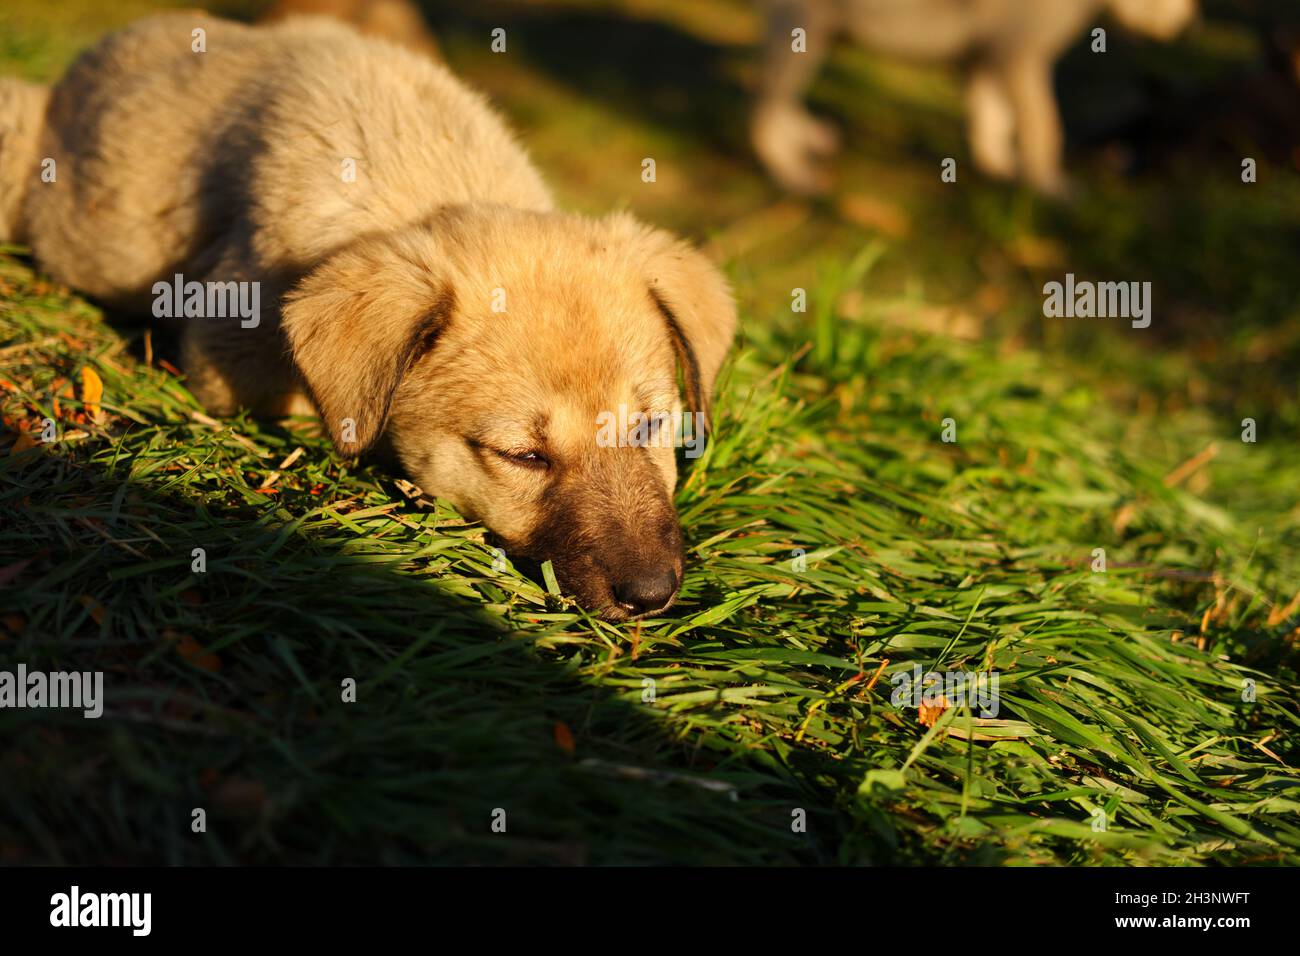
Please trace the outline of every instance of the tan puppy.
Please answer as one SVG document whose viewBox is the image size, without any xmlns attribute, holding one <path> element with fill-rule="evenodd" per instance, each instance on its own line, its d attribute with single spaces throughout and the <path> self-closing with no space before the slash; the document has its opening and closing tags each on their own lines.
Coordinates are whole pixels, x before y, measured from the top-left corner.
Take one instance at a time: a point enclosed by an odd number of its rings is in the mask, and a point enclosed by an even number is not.
<svg viewBox="0 0 1300 956">
<path fill-rule="evenodd" d="M 185 316 L 183 347 L 192 390 L 216 414 L 244 405 L 268 414 L 296 409 L 308 395 L 341 453 L 357 455 L 385 441 L 419 485 L 488 525 L 511 556 L 552 560 L 563 587 L 612 621 L 655 612 L 669 606 L 681 584 L 683 545 L 671 499 L 677 473 L 672 426 L 684 409 L 703 415 L 735 327 L 735 306 L 720 272 L 687 246 L 622 214 L 597 221 L 555 211 L 546 187 L 499 117 L 440 65 L 329 20 L 309 18 L 252 28 L 193 12 L 149 18 L 98 43 L 53 87 L 42 123 L 40 89 L 0 82 L 0 167 L 7 197 L 23 191 L 22 217 L 0 222 L 0 237 L 26 236 L 38 261 L 51 275 L 115 308 Z"/>
<path fill-rule="evenodd" d="M 834 152 L 838 139 L 834 128 L 806 112 L 801 98 L 836 37 L 845 32 L 865 47 L 916 59 L 961 62 L 966 66 L 968 135 L 975 164 L 984 173 L 999 178 L 1019 177 L 1044 193 L 1060 195 L 1067 189 L 1062 169 L 1063 132 L 1052 85 L 1053 63 L 1102 12 L 1109 11 L 1128 29 L 1162 39 L 1172 39 L 1196 14 L 1196 0 L 765 0 L 769 14 L 759 97 L 750 131 L 754 149 L 772 176 L 785 188 L 800 193 L 820 193 L 829 187 L 829 176 L 819 161 Z M 791 34 L 796 28 L 805 30 L 806 52 L 793 52 Z"/>
</svg>

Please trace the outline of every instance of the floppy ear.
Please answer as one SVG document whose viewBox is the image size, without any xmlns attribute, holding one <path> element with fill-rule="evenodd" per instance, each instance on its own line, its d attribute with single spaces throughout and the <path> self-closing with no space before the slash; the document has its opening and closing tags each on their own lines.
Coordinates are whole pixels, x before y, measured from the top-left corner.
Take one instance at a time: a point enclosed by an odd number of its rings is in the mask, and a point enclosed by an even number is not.
<svg viewBox="0 0 1300 956">
<path fill-rule="evenodd" d="M 704 413 L 706 425 L 711 427 L 712 399 L 716 378 L 732 342 L 737 322 L 736 308 L 726 280 L 716 266 L 686 243 L 657 232 L 652 235 L 658 247 L 646 264 L 650 296 L 663 318 L 682 372 L 688 410 Z"/>
<path fill-rule="evenodd" d="M 338 451 L 352 457 L 370 450 L 382 436 L 394 395 L 403 377 L 423 354 L 430 350 L 450 319 L 456 302 L 452 288 L 435 270 L 427 252 L 407 238 L 365 242 L 333 255 L 303 279 L 286 298 L 280 322 L 294 363 Z"/>
</svg>

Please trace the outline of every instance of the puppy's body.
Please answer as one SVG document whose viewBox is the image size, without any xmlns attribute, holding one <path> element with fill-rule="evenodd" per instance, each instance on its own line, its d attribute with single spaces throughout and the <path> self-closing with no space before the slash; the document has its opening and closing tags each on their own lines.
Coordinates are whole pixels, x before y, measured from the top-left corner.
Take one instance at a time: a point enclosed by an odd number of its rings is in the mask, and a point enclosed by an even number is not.
<svg viewBox="0 0 1300 956">
<path fill-rule="evenodd" d="M 273 299 L 325 256 L 364 235 L 387 232 L 427 217 L 442 206 L 482 200 L 520 209 L 550 210 L 551 196 L 519 146 L 481 97 L 457 82 L 446 70 L 404 50 L 360 39 L 353 31 L 326 19 L 306 18 L 257 29 L 192 13 L 157 16 L 110 37 L 78 61 L 51 94 L 41 151 L 56 162 L 56 181 L 30 189 L 26 210 L 33 253 L 52 275 L 118 309 L 146 312 L 155 281 L 177 273 L 196 281 L 262 281 L 261 302 L 270 305 L 260 329 L 269 344 L 255 348 L 223 326 L 192 324 L 186 332 L 187 369 L 206 406 L 226 414 L 241 404 L 271 411 L 294 377 L 270 367 L 277 321 Z M 206 31 L 206 53 L 191 48 L 194 29 Z M 234 361 L 220 358 L 233 347 L 240 353 Z"/>
<path fill-rule="evenodd" d="M 357 455 L 387 436 L 416 481 L 489 525 L 516 555 L 554 560 L 562 582 L 586 604 L 615 619 L 658 609 L 672 599 L 681 580 L 682 544 L 670 498 L 676 472 L 672 447 L 597 447 L 596 421 L 611 408 L 679 410 L 676 364 L 682 365 L 691 409 L 704 409 L 734 328 L 734 305 L 718 272 L 689 248 L 622 215 L 596 221 L 554 211 L 550 194 L 518 144 L 483 100 L 436 63 L 328 20 L 307 18 L 254 29 L 190 12 L 153 17 L 106 39 L 80 59 L 51 93 L 34 153 L 29 131 L 42 94 L 0 82 L 0 103 L 16 104 L 0 117 L 0 171 L 26 188 L 20 217 L 7 230 L 27 238 L 39 263 L 56 278 L 119 309 L 148 312 L 157 282 L 259 282 L 262 311 L 256 327 L 212 317 L 185 320 L 184 356 L 191 389 L 213 411 L 226 414 L 241 405 L 271 413 L 295 410 L 308 395 L 341 451 Z M 39 178 L 40 159 L 55 160 L 54 182 Z M 202 30 L 207 52 L 194 50 L 195 30 Z"/>
<path fill-rule="evenodd" d="M 1059 195 L 1065 187 L 1061 158 L 1063 136 L 1052 85 L 1052 64 L 1088 25 L 1108 8 L 1130 30 L 1168 40 L 1195 15 L 1195 0 L 765 0 L 769 15 L 760 94 L 751 129 L 755 151 L 774 177 L 792 192 L 823 192 L 829 181 L 816 159 L 832 154 L 838 140 L 833 128 L 809 115 L 799 101 L 837 35 L 847 34 L 864 47 L 918 60 L 958 62 L 966 68 L 968 134 L 975 166 L 997 178 L 1019 177 L 1043 192 Z M 806 31 L 806 52 L 791 51 L 791 31 L 797 27 Z"/>
</svg>

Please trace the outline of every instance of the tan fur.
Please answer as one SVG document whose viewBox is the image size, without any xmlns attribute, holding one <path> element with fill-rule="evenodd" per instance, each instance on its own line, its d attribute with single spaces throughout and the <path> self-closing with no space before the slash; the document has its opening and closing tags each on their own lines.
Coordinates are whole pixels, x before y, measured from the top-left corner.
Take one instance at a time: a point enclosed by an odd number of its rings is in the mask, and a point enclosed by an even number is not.
<svg viewBox="0 0 1300 956">
<path fill-rule="evenodd" d="M 49 94 L 48 88 L 14 79 L 0 78 L 0 241 L 26 242 L 26 227 L 22 212 L 22 203 L 26 190 L 22 185 L 38 174 L 40 136 Z"/>
<path fill-rule="evenodd" d="M 1059 196 L 1068 190 L 1062 167 L 1063 132 L 1052 87 L 1052 65 L 1070 44 L 1107 10 L 1128 29 L 1164 40 L 1172 39 L 1196 14 L 1196 0 L 765 0 L 769 15 L 759 97 L 750 131 L 754 149 L 773 177 L 786 188 L 799 193 L 820 193 L 829 188 L 830 178 L 823 162 L 834 150 L 839 138 L 832 126 L 811 116 L 800 102 L 835 38 L 843 32 L 865 47 L 916 59 L 961 62 L 966 67 L 968 132 L 974 164 L 985 174 L 1000 178 L 1018 177 L 1042 192 Z M 806 53 L 791 50 L 791 30 L 806 30 Z"/>
<path fill-rule="evenodd" d="M 488 525 L 512 556 L 553 561 L 565 589 L 613 620 L 654 610 L 675 596 L 682 574 L 682 542 L 671 500 L 677 469 L 673 447 L 599 447 L 597 416 L 620 408 L 682 411 L 676 378 L 681 364 L 688 404 L 706 406 L 735 327 L 735 307 L 719 271 L 686 245 L 623 214 L 596 220 L 556 211 L 540 176 L 487 103 L 438 64 L 330 21 L 308 18 L 253 29 L 196 13 L 153 17 L 106 39 L 80 59 L 53 90 L 39 151 L 58 160 L 58 182 L 43 185 L 27 175 L 25 218 L 35 256 L 53 276 L 119 308 L 147 309 L 160 279 L 261 282 L 263 312 L 257 328 L 242 328 L 237 319 L 186 319 L 183 346 L 191 387 L 208 408 L 223 414 L 241 405 L 281 413 L 309 395 L 341 452 L 355 455 L 383 442 L 420 485 Z M 191 30 L 206 29 L 207 53 L 191 52 Z M 344 182 L 340 163 L 356 160 L 356 182 Z"/>
<path fill-rule="evenodd" d="M 348 23 L 362 33 L 386 39 L 434 59 L 441 59 L 440 49 L 417 6 L 409 0 L 275 0 L 261 19 L 265 22 L 273 22 L 301 15 L 330 16 Z"/>
</svg>

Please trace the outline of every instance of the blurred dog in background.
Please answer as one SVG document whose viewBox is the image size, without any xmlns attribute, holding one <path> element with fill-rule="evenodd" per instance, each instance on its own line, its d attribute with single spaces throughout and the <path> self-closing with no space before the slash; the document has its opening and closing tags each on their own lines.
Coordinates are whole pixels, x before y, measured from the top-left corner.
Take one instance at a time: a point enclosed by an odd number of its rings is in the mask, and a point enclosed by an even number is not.
<svg viewBox="0 0 1300 956">
<path fill-rule="evenodd" d="M 1055 60 L 1104 12 L 1109 12 L 1127 29 L 1166 41 L 1176 36 L 1197 14 L 1196 0 L 764 0 L 768 16 L 759 97 L 750 127 L 753 146 L 764 166 L 784 188 L 803 195 L 826 192 L 831 180 L 823 163 L 839 146 L 835 127 L 811 115 L 802 104 L 803 96 L 836 38 L 845 33 L 866 48 L 917 59 L 960 63 L 965 69 L 968 136 L 974 164 L 985 174 L 1002 179 L 1019 178 L 1041 192 L 1061 196 L 1068 185 L 1062 169 L 1063 129 L 1051 83 Z M 806 53 L 792 50 L 792 30 L 805 30 Z"/>
</svg>

